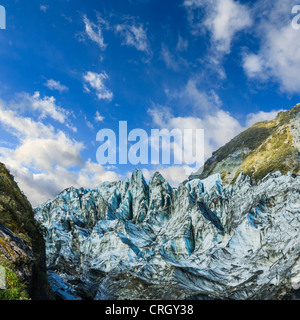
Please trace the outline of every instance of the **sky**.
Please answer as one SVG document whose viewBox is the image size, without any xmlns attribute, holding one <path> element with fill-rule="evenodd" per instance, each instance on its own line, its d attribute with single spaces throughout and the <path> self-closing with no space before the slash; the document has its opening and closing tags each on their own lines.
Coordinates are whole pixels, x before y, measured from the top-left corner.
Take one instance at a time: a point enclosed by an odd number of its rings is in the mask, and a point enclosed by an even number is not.
<svg viewBox="0 0 300 320">
<path fill-rule="evenodd" d="M 243 0 L 110 0 L 95 1 L 67 0 L 0 0 L 0 4 L 6 8 L 6 30 L 0 30 L 0 161 L 5 163 L 33 205 L 37 205 L 55 196 L 69 186 L 92 188 L 105 181 L 114 181 L 128 177 L 136 167 L 142 170 L 147 180 L 158 170 L 174 187 L 187 178 L 188 165 L 118 164 L 99 165 L 96 155 L 101 143 L 95 139 L 98 131 L 107 128 L 118 134 L 119 121 L 127 121 L 128 131 L 141 127 L 150 135 L 152 129 L 205 129 L 204 155 L 206 160 L 216 150 L 255 122 L 273 119 L 279 111 L 291 108 L 300 102 L 300 30 L 292 27 L 294 1 L 286 0 L 249 1 Z"/>
</svg>

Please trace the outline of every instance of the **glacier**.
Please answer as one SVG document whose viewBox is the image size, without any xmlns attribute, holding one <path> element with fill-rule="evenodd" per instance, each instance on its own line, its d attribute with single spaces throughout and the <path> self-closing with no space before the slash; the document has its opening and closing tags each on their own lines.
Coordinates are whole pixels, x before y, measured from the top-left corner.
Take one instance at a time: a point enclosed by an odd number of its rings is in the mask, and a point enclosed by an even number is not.
<svg viewBox="0 0 300 320">
<path fill-rule="evenodd" d="M 300 175 L 283 175 L 279 172 L 269 174 L 257 183 L 241 173 L 234 185 L 224 184 L 218 173 L 201 180 L 197 178 L 185 181 L 173 189 L 160 173 L 156 172 L 148 184 L 140 171 L 135 169 L 130 179 L 116 182 L 104 182 L 93 190 L 69 188 L 60 193 L 57 197 L 35 208 L 35 217 L 42 231 L 46 244 L 47 265 L 50 282 L 62 299 L 90 299 L 101 300 L 124 299 L 282 299 L 300 288 Z"/>
</svg>

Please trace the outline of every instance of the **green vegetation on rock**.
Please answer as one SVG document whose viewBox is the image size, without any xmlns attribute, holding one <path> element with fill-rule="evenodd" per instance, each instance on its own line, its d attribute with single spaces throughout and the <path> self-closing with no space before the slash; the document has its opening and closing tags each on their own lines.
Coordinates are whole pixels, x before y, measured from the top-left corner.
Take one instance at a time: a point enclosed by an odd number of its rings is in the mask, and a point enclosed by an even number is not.
<svg viewBox="0 0 300 320">
<path fill-rule="evenodd" d="M 300 156 L 299 147 L 295 142 L 300 137 L 300 129 L 299 125 L 300 119 L 300 104 L 285 112 L 280 112 L 274 120 L 270 121 L 265 121 L 257 123 L 237 136 L 224 146 L 214 152 L 211 158 L 206 161 L 201 177 L 202 179 L 207 178 L 210 174 L 220 173 L 224 182 L 233 184 L 241 172 L 249 176 L 257 181 L 265 177 L 268 173 L 279 171 L 283 174 L 290 172 L 293 174 L 299 174 L 300 169 L 299 160 Z"/>
<path fill-rule="evenodd" d="M 29 296 L 27 290 L 26 284 L 22 283 L 20 283 L 20 281 L 17 276 L 16 273 L 9 268 L 5 267 L 5 273 L 6 289 L 4 290 L 0 290 L 0 300 L 29 300 Z"/>
<path fill-rule="evenodd" d="M 8 278 L 8 290 L 1 290 L 0 299 L 24 299 L 28 298 L 37 299 L 48 299 L 49 295 L 49 289 L 46 272 L 45 257 L 45 245 L 42 236 L 39 232 L 34 219 L 34 213 L 31 205 L 24 194 L 20 190 L 13 177 L 3 164 L 0 163 L 0 265 L 4 266 L 7 270 L 6 275 Z"/>
</svg>

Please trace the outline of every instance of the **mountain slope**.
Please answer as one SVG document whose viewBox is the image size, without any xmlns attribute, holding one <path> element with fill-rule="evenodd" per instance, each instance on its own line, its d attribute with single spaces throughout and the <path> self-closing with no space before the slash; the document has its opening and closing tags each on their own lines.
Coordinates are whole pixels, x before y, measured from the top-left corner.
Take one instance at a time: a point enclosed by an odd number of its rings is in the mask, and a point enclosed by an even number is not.
<svg viewBox="0 0 300 320">
<path fill-rule="evenodd" d="M 300 103 L 297 106 L 285 112 L 280 112 L 274 121 L 266 121 L 257 123 L 250 128 L 240 134 L 224 146 L 214 152 L 211 158 L 206 161 L 203 171 L 199 176 L 204 179 L 215 173 L 220 173 L 224 182 L 233 184 L 241 172 L 256 180 L 260 180 L 270 172 L 274 172 L 279 171 L 283 174 L 290 172 L 294 174 L 298 174 L 300 170 L 299 160 L 300 158 Z"/>
<path fill-rule="evenodd" d="M 45 255 L 45 246 L 44 241 L 36 226 L 33 210 L 27 199 L 20 190 L 13 177 L 2 163 L 0 163 L 0 266 L 5 267 L 7 284 L 7 290 L 0 290 L 0 299 L 26 299 L 30 298 L 37 299 L 47 299 L 49 289 L 46 276 Z"/>
<path fill-rule="evenodd" d="M 51 283 L 59 298 L 71 299 L 156 299 L 281 299 L 300 286 L 300 200 L 300 176 L 282 175 L 278 173 L 268 175 L 256 185 L 252 185 L 250 178 L 240 174 L 234 186 L 223 184 L 218 174 L 203 180 L 196 179 L 182 184 L 176 189 L 172 189 L 167 182 L 160 174 L 156 173 L 148 185 L 140 171 L 134 171 L 131 179 L 113 183 L 103 183 L 93 190 L 69 188 L 65 190 L 56 198 L 36 208 L 36 218 L 41 225 L 46 242 L 47 264 Z"/>
<path fill-rule="evenodd" d="M 300 229 L 299 122 L 299 105 L 289 111 L 280 113 L 275 120 L 256 124 L 219 149 L 206 163 L 201 178 L 192 175 L 189 181 L 182 182 L 178 188 L 172 188 L 160 173 L 156 173 L 148 184 L 139 170 L 134 171 L 130 180 L 103 183 L 93 190 L 69 188 L 35 209 L 35 216 L 41 227 L 46 243 L 47 265 L 50 282 L 57 297 L 61 299 L 253 299 L 278 299 L 298 297 L 300 286 Z"/>
</svg>

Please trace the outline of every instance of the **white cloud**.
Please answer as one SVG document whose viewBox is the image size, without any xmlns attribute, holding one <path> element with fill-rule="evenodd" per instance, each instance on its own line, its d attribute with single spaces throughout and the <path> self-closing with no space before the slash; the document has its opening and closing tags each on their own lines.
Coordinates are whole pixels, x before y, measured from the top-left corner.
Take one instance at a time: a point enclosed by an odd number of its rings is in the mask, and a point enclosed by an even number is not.
<svg viewBox="0 0 300 320">
<path fill-rule="evenodd" d="M 147 111 L 152 116 L 153 126 L 159 127 L 161 129 L 167 129 L 170 131 L 174 129 L 180 129 L 182 133 L 186 129 L 204 129 L 204 160 L 208 159 L 214 151 L 225 144 L 238 134 L 244 129 L 236 119 L 227 112 L 223 110 L 215 108 L 212 113 L 204 112 L 201 117 L 190 116 L 182 117 L 173 115 L 171 109 L 157 106 Z M 181 182 L 188 178 L 188 175 L 199 170 L 193 165 L 189 166 L 185 164 L 181 165 L 171 166 L 168 167 L 156 166 L 150 170 L 145 169 L 143 172 L 147 179 L 157 171 L 161 172 L 163 176 L 167 179 L 172 186 L 176 186 Z M 185 159 L 189 164 L 192 158 L 193 160 L 192 151 L 195 155 L 195 150 L 199 147 L 194 138 L 188 145 L 184 144 L 184 152 L 188 152 L 191 157 L 190 159 Z M 174 141 L 173 148 L 175 158 L 181 157 L 183 150 Z M 204 162 L 199 165 L 202 166 Z"/>
<path fill-rule="evenodd" d="M 101 116 L 99 112 L 97 111 L 94 118 L 96 122 L 104 122 L 102 121 L 106 118 L 102 116 Z"/>
<path fill-rule="evenodd" d="M 56 166 L 54 171 L 50 172 L 44 172 L 34 173 L 32 168 L 28 168 L 15 162 L 11 162 L 9 158 L 2 157 L 0 152 L 0 161 L 6 163 L 7 167 L 13 174 L 21 189 L 26 195 L 33 206 L 40 204 L 58 195 L 63 190 L 72 186 L 78 188 L 83 187 L 93 189 L 99 184 L 106 181 L 117 181 L 121 179 L 119 175 L 112 171 L 107 171 L 101 166 L 88 160 L 78 171 L 72 171 L 67 168 Z"/>
<path fill-rule="evenodd" d="M 34 138 L 41 137 L 46 138 L 50 135 L 52 135 L 53 130 L 53 126 L 45 126 L 40 122 L 36 122 L 31 119 L 32 118 L 18 117 L 15 111 L 5 109 L 1 105 L 0 112 L 0 121 L 8 130 L 12 134 L 20 139 L 22 137 Z"/>
<path fill-rule="evenodd" d="M 277 29 L 276 27 L 269 30 L 267 32 L 258 54 L 250 54 L 245 56 L 244 59 L 243 66 L 246 73 L 250 78 L 257 78 L 263 81 L 269 79 L 274 80 L 280 84 L 281 90 L 290 93 L 298 93 L 300 89 L 300 76 L 299 72 L 300 66 L 300 52 L 299 31 L 292 29 L 290 25 L 288 25 Z"/>
<path fill-rule="evenodd" d="M 173 99 L 178 99 L 183 106 L 189 108 L 190 113 L 192 112 L 199 115 L 199 112 L 205 113 L 209 112 L 213 112 L 214 110 L 218 110 L 222 103 L 220 99 L 213 89 L 207 93 L 207 92 L 198 88 L 196 79 L 190 79 L 187 83 L 181 90 L 174 92 L 168 93 L 169 97 Z"/>
<path fill-rule="evenodd" d="M 234 40 L 242 30 L 243 31 L 256 38 L 255 52 L 252 48 L 245 51 L 242 56 L 242 65 L 247 76 L 256 82 L 259 81 L 265 83 L 272 81 L 279 84 L 281 91 L 291 94 L 298 93 L 300 88 L 300 75 L 298 71 L 300 67 L 300 53 L 299 30 L 294 30 L 292 26 L 292 9 L 296 2 L 292 0 L 287 0 L 283 1 L 279 0 L 269 1 L 259 0 L 252 3 L 244 4 L 240 1 L 234 0 L 185 0 L 183 4 L 187 10 L 189 22 L 192 28 L 193 33 L 203 35 L 207 29 L 210 32 L 212 44 L 209 53 L 220 62 L 222 57 L 230 52 Z M 255 23 L 255 28 L 249 28 Z M 216 65 L 216 69 L 220 66 Z"/>
<path fill-rule="evenodd" d="M 240 133 L 257 122 L 274 119 L 278 113 L 284 110 L 274 110 L 267 112 L 263 111 L 259 111 L 255 113 L 248 114 L 245 118 L 245 126 L 240 123 L 235 117 L 225 110 L 222 102 L 214 91 L 208 93 L 198 88 L 197 83 L 195 79 L 190 79 L 187 84 L 182 89 L 175 92 L 168 92 L 168 96 L 171 101 L 180 108 L 184 106 L 185 116 L 182 116 L 182 110 L 179 115 L 175 115 L 176 109 L 171 106 L 167 107 L 153 104 L 152 108 L 148 110 L 148 114 L 152 117 L 152 127 L 164 128 L 170 130 L 177 128 L 182 130 L 187 129 L 204 129 L 204 156 L 205 160 L 211 157 L 212 153 L 223 146 Z M 182 181 L 187 177 L 186 172 L 189 167 L 184 166 L 171 166 L 170 169 L 157 167 L 152 170 L 145 171 L 148 176 L 159 170 L 165 170 L 167 175 L 172 172 L 171 181 Z M 189 149 L 196 150 L 195 140 L 190 142 Z M 174 154 L 176 151 L 176 146 L 174 145 Z"/>
<path fill-rule="evenodd" d="M 188 48 L 188 40 L 185 40 L 179 35 L 177 44 L 176 49 L 178 51 L 186 51 Z"/>
<path fill-rule="evenodd" d="M 139 51 L 145 52 L 146 53 L 150 53 L 150 48 L 149 43 L 146 32 L 144 28 L 143 24 L 136 25 L 134 21 L 131 24 L 127 23 L 123 24 L 119 24 L 115 26 L 115 32 L 121 36 L 123 45 L 134 47 Z"/>
<path fill-rule="evenodd" d="M 61 14 L 61 15 L 67 22 L 72 23 L 73 20 L 72 17 L 66 16 L 65 14 Z"/>
<path fill-rule="evenodd" d="M 94 130 L 94 127 L 92 123 L 86 119 L 85 120 L 87 126 L 90 130 Z"/>
<path fill-rule="evenodd" d="M 183 67 L 187 67 L 189 63 L 188 61 L 181 57 L 178 51 L 181 51 L 186 50 L 182 47 L 186 45 L 183 43 L 178 43 L 176 50 L 171 51 L 165 43 L 163 43 L 161 47 L 160 58 L 164 61 L 167 68 L 172 70 L 176 72 L 180 70 L 182 66 Z M 177 47 L 180 46 L 180 48 Z"/>
<path fill-rule="evenodd" d="M 105 21 L 103 19 L 99 19 L 99 16 L 98 19 L 98 24 L 96 24 L 92 22 L 88 19 L 86 15 L 83 16 L 83 21 L 85 25 L 85 30 L 86 34 L 90 40 L 96 43 L 100 48 L 103 52 L 106 49 L 107 45 L 108 44 L 105 44 L 103 35 L 102 34 L 103 25 Z"/>
<path fill-rule="evenodd" d="M 90 88 L 91 88 L 95 91 L 96 95 L 99 100 L 106 100 L 110 102 L 113 98 L 113 93 L 109 90 L 106 87 L 104 83 L 105 80 L 109 79 L 108 75 L 104 72 L 99 74 L 94 72 L 89 71 L 83 75 L 84 82 L 84 89 L 88 92 L 90 92 Z"/>
<path fill-rule="evenodd" d="M 204 144 L 203 149 L 204 155 L 204 160 L 208 159 L 214 151 L 225 144 L 244 129 L 237 120 L 227 112 L 221 109 L 222 103 L 217 95 L 213 91 L 208 94 L 202 91 L 197 88 L 196 81 L 191 79 L 181 91 L 174 93 L 169 93 L 170 97 L 175 100 L 177 105 L 183 105 L 185 110 L 189 110 L 185 116 L 175 116 L 171 108 L 164 107 L 159 105 L 155 105 L 148 112 L 152 119 L 153 127 L 165 128 L 169 130 L 178 129 L 182 132 L 186 129 L 200 129 L 204 129 Z M 196 151 L 199 153 L 201 152 L 195 138 L 188 144 L 183 146 L 190 158 L 185 159 L 185 164 L 181 166 L 172 166 L 168 168 L 155 168 L 152 172 L 162 169 L 165 175 L 169 177 L 174 185 L 179 182 L 187 178 L 188 173 L 196 172 L 199 168 L 195 168 L 194 164 L 191 166 L 185 165 L 191 163 Z M 173 142 L 174 158 L 180 158 L 183 151 L 180 146 Z"/>
<path fill-rule="evenodd" d="M 101 166 L 88 160 L 87 162 L 83 161 L 81 153 L 85 147 L 83 143 L 77 141 L 72 139 L 61 130 L 56 130 L 53 126 L 47 125 L 40 121 L 18 115 L 15 110 L 11 110 L 5 107 L 3 101 L 0 104 L 0 123 L 8 132 L 16 137 L 18 142 L 15 147 L 6 145 L 0 148 L 0 161 L 6 164 L 9 169 L 14 174 L 19 185 L 34 206 L 39 204 L 55 196 L 64 189 L 71 186 L 91 188 L 106 180 L 113 181 L 120 179 L 119 175 L 112 171 L 107 171 Z"/>
<path fill-rule="evenodd" d="M 175 58 L 171 53 L 167 47 L 166 45 L 162 45 L 161 54 L 161 56 L 165 63 L 168 69 L 173 69 L 171 70 L 178 71 L 179 69 L 179 65 Z"/>
<path fill-rule="evenodd" d="M 230 0 L 218 0 L 215 9 L 206 20 L 205 24 L 212 33 L 213 37 L 217 47 L 217 50 L 226 52 L 227 53 L 230 51 L 231 43 L 235 35 L 240 31 L 251 26 L 252 24 L 252 20 L 250 16 L 249 10 L 247 6 L 243 5 L 236 1 Z"/>
<path fill-rule="evenodd" d="M 68 91 L 70 89 L 67 86 L 63 85 L 58 81 L 52 80 L 54 79 L 49 79 L 44 85 L 51 90 L 56 90 L 60 92 Z"/>
<path fill-rule="evenodd" d="M 225 144 L 246 128 L 242 126 L 238 120 L 228 112 L 223 109 L 222 102 L 216 93 L 212 91 L 208 93 L 198 88 L 197 83 L 195 79 L 190 79 L 184 87 L 180 90 L 172 92 L 168 91 L 168 96 L 169 100 L 179 107 L 184 108 L 185 116 L 181 116 L 183 111 L 179 111 L 179 115 L 175 115 L 176 110 L 172 106 L 168 107 L 153 104 L 153 107 L 147 111 L 152 119 L 152 126 L 170 130 L 177 128 L 182 131 L 185 129 L 204 129 L 204 159 L 211 157 L 212 153 Z M 181 173 L 186 172 L 189 167 L 195 173 L 195 168 L 184 166 L 174 166 L 169 172 L 174 172 L 173 180 L 183 181 Z M 188 154 L 191 150 L 195 151 L 197 147 L 195 139 L 188 146 L 184 145 L 184 147 L 188 147 Z M 176 158 L 176 152 L 179 151 L 179 146 L 174 145 L 173 145 Z M 191 163 L 189 158 L 187 163 Z M 155 168 L 155 171 L 160 168 Z"/>
<path fill-rule="evenodd" d="M 257 17 L 256 28 L 257 31 L 255 35 L 259 40 L 258 44 L 260 45 L 259 49 L 255 52 L 249 52 L 243 56 L 243 65 L 245 72 L 250 79 L 259 80 L 263 82 L 270 80 L 279 84 L 282 91 L 289 93 L 298 93 L 300 89 L 300 75 L 298 71 L 300 68 L 300 53 L 299 30 L 293 30 L 291 23 L 291 12 L 292 8 L 296 3 L 292 0 L 287 0 L 283 1 L 279 0 L 265 2 L 260 0 L 254 9 Z"/>
<path fill-rule="evenodd" d="M 41 3 L 40 8 L 40 10 L 46 13 L 48 11 L 49 7 L 49 5 L 42 5 Z"/>
<path fill-rule="evenodd" d="M 33 95 L 26 93 L 19 94 L 17 101 L 10 104 L 11 107 L 15 109 L 19 109 L 23 111 L 27 111 L 29 110 L 37 112 L 39 114 L 39 118 L 42 119 L 49 117 L 56 121 L 57 121 L 63 124 L 68 122 L 68 119 L 71 113 L 63 108 L 57 105 L 56 100 L 52 95 L 51 97 L 47 96 L 41 97 L 40 92 L 36 91 Z"/>
<path fill-rule="evenodd" d="M 20 164 L 28 165 L 32 165 L 39 170 L 50 170 L 53 165 L 59 164 L 65 166 L 76 166 L 82 164 L 80 152 L 83 148 L 82 144 L 70 139 L 61 131 L 55 131 L 53 126 L 46 125 L 39 121 L 34 121 L 33 119 L 20 116 L 14 111 L 4 108 L 4 106 L 0 106 L 0 121 L 7 131 L 16 136 L 21 143 L 10 155 L 12 161 L 16 161 Z"/>
<path fill-rule="evenodd" d="M 66 167 L 75 167 L 83 164 L 81 159 L 80 152 L 83 148 L 83 145 L 74 141 L 69 138 L 62 132 L 58 132 L 52 137 L 47 138 L 25 139 L 19 147 L 13 152 L 12 158 L 19 163 L 28 167 L 32 166 L 42 171 L 51 171 L 55 165 L 59 165 Z"/>
<path fill-rule="evenodd" d="M 231 44 L 237 33 L 251 26 L 253 22 L 251 17 L 250 10 L 247 6 L 242 4 L 238 1 L 230 0 L 185 0 L 184 5 L 188 10 L 190 15 L 189 19 L 194 32 L 195 33 L 203 32 L 203 26 L 210 31 L 214 48 L 218 51 L 224 53 L 230 53 Z M 200 9 L 205 11 L 204 21 L 200 23 L 194 11 Z"/>
<path fill-rule="evenodd" d="M 189 116 L 185 117 L 174 117 L 169 109 L 160 109 L 153 109 L 149 110 L 149 113 L 152 117 L 153 123 L 161 128 L 165 128 L 170 130 L 177 128 L 182 130 L 187 129 L 204 129 L 205 140 L 204 153 L 206 159 L 210 157 L 213 151 L 214 151 L 225 144 L 243 130 L 243 128 L 238 121 L 229 114 L 229 113 L 222 110 L 218 110 L 211 114 L 209 113 L 203 113 L 203 117 L 193 117 Z M 196 146 L 191 146 L 195 151 Z"/>
<path fill-rule="evenodd" d="M 77 184 L 75 184 L 79 187 L 81 186 L 85 186 L 88 188 L 93 188 L 102 182 L 109 181 L 116 181 L 121 179 L 120 175 L 119 175 L 112 171 L 108 171 L 103 167 L 96 163 L 91 162 L 90 158 L 85 164 L 83 168 L 78 172 L 77 177 Z"/>
<path fill-rule="evenodd" d="M 249 77 L 254 77 L 260 74 L 263 70 L 263 62 L 259 56 L 255 54 L 245 54 L 243 60 L 243 66 L 246 73 Z"/>
</svg>

